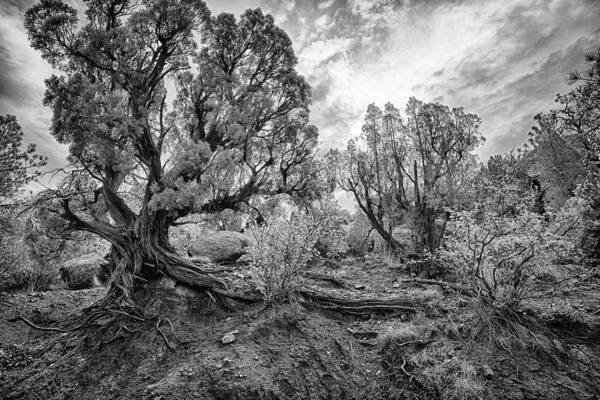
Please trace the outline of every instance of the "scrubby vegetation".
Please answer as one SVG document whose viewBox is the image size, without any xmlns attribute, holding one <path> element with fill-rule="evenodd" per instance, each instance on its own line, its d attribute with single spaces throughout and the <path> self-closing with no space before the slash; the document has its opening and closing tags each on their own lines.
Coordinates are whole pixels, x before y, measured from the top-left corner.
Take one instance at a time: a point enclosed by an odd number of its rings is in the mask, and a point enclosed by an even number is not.
<svg viewBox="0 0 600 400">
<path fill-rule="evenodd" d="M 587 56 L 588 71 L 572 74 L 572 90 L 557 97 L 557 109 L 536 116 L 529 145 L 480 163 L 474 152 L 484 139 L 479 117 L 460 108 L 410 99 L 404 112 L 392 104 L 368 106 L 361 136 L 320 156 L 317 128 L 309 124 L 310 87 L 298 73 L 291 41 L 268 14 L 248 9 L 238 21 L 230 14 L 211 16 L 203 1 L 88 1 L 85 16 L 63 2 L 44 0 L 27 10 L 26 25 L 31 45 L 61 74 L 48 78 L 45 104 L 53 110 L 51 134 L 69 148 L 68 167 L 55 172 L 61 182 L 29 196 L 23 189 L 46 163 L 33 146 L 20 150 L 23 135 L 13 115 L 0 118 L 0 194 L 0 299 L 1 303 L 0 392 L 3 398 L 291 398 L 431 398 L 450 399 L 557 398 L 590 399 L 599 396 L 600 321 L 598 261 L 600 257 L 600 142 L 598 136 L 600 109 L 600 51 Z M 358 206 L 351 215 L 332 199 L 339 190 L 350 193 Z M 167 80 L 176 89 L 172 106 L 167 103 Z M 201 31 L 202 46 L 194 42 Z"/>
</svg>

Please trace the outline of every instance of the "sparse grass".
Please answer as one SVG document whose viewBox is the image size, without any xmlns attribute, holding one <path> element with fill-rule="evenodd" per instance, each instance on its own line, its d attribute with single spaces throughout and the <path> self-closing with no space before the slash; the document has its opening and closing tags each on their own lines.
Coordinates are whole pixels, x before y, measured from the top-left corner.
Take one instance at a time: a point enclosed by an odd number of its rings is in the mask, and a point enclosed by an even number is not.
<svg viewBox="0 0 600 400">
<path fill-rule="evenodd" d="M 380 337 L 379 345 L 381 349 L 388 349 L 391 347 L 401 346 L 409 342 L 426 341 L 430 338 L 434 329 L 433 321 L 427 319 L 422 314 L 418 314 L 411 322 L 403 323 L 393 327 L 389 327 Z"/>
<path fill-rule="evenodd" d="M 29 291 L 46 291 L 50 289 L 52 284 L 56 281 L 59 275 L 57 269 L 50 266 L 35 266 L 29 273 L 28 283 L 28 287 L 27 287 Z"/>
<path fill-rule="evenodd" d="M 398 268 L 402 263 L 401 257 L 398 254 L 391 250 L 384 250 L 383 252 L 382 250 L 381 258 L 384 264 L 389 268 Z"/>
<path fill-rule="evenodd" d="M 439 321 L 429 319 L 421 313 L 412 321 L 389 329 L 380 339 L 379 346 L 382 357 L 382 365 L 389 373 L 392 381 L 401 382 L 406 379 L 417 388 L 442 399 L 461 400 L 484 399 L 485 390 L 483 382 L 477 375 L 477 371 L 474 365 L 466 359 L 461 357 L 455 349 L 456 342 L 438 334 L 446 329 L 446 324 L 439 325 Z"/>
<path fill-rule="evenodd" d="M 424 369 L 422 373 L 425 379 L 426 384 L 430 385 L 432 389 L 440 394 L 442 399 L 453 400 L 468 400 L 483 399 L 485 392 L 483 383 L 477 376 L 476 368 L 467 360 L 460 358 L 452 358 L 442 361 L 441 363 L 437 362 L 433 365 Z"/>
</svg>

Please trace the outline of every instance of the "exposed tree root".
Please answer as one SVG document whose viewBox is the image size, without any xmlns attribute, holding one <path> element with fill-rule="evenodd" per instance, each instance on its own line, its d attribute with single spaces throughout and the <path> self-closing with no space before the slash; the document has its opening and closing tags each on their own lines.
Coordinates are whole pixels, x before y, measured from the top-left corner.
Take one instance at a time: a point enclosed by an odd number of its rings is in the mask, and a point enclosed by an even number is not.
<svg viewBox="0 0 600 400">
<path fill-rule="evenodd" d="M 91 322 L 95 318 L 97 318 L 103 313 L 99 312 L 95 312 L 88 315 L 83 321 L 76 325 L 67 328 L 53 327 L 44 327 L 36 324 L 31 321 L 22 315 L 19 315 L 18 317 L 8 320 L 12 322 L 19 320 L 21 320 L 29 326 L 34 329 L 44 331 L 49 331 L 65 333 L 75 331 L 80 329 L 84 327 Z"/>
<path fill-rule="evenodd" d="M 301 290 L 297 292 L 301 299 L 300 303 L 307 307 L 313 307 L 350 314 L 359 315 L 367 315 L 378 312 L 387 313 L 394 312 L 415 313 L 420 306 L 416 303 L 413 298 L 405 297 L 398 297 L 386 299 L 351 299 L 328 295 L 309 290 Z"/>
<path fill-rule="evenodd" d="M 296 291 L 300 305 L 312 309 L 318 308 L 353 315 L 369 315 L 373 313 L 396 313 L 413 314 L 419 309 L 427 308 L 425 304 L 420 304 L 412 297 L 399 297 L 380 299 L 360 299 L 346 298 L 306 289 Z M 217 290 L 213 290 L 214 293 L 226 298 L 248 304 L 263 302 L 263 298 L 259 295 L 253 295 Z"/>
<path fill-rule="evenodd" d="M 165 252 L 161 255 L 166 259 L 161 260 L 161 264 L 165 266 L 165 269 L 169 276 L 177 281 L 196 288 L 203 289 L 213 289 L 228 290 L 228 285 L 224 280 L 217 278 L 212 274 L 225 271 L 212 265 L 203 265 L 201 266 L 196 263 L 187 260 L 172 253 Z"/>
<path fill-rule="evenodd" d="M 407 363 L 406 359 L 403 358 L 402 360 L 403 360 L 402 364 L 400 366 L 401 371 L 409 378 L 409 382 L 413 380 L 415 377 L 415 376 L 406 371 L 405 367 Z"/>
<path fill-rule="evenodd" d="M 71 332 L 88 328 L 93 328 L 98 332 L 102 332 L 104 339 L 99 344 L 111 343 L 119 338 L 140 331 L 133 326 L 153 321 L 155 329 L 170 349 L 175 348 L 175 342 L 170 340 L 164 329 L 167 324 L 176 342 L 185 343 L 176 336 L 171 321 L 156 314 L 147 312 L 143 307 L 137 304 L 133 297 L 127 296 L 113 286 L 109 291 L 106 297 L 94 305 L 86 309 L 82 320 L 74 325 L 67 327 L 46 327 L 38 325 L 25 317 L 21 315 L 17 319 L 21 320 L 33 329 L 54 332 Z M 320 309 L 338 312 L 345 314 L 369 316 L 374 313 L 392 313 L 413 314 L 420 308 L 425 308 L 425 304 L 419 304 L 414 297 L 400 297 L 377 299 L 346 298 L 315 290 L 301 289 L 296 292 L 298 302 L 305 307 L 312 309 Z M 201 271 L 187 268 L 179 269 L 175 267 L 175 271 L 185 271 L 183 283 L 196 289 L 200 289 L 216 302 L 226 299 L 248 304 L 260 303 L 264 300 L 260 295 L 234 292 L 226 289 L 227 284 L 219 285 L 207 290 L 205 284 L 213 282 L 214 276 L 204 280 L 200 278 Z M 152 298 L 152 292 L 144 294 L 147 299 Z M 215 281 L 225 282 L 219 279 Z M 182 280 L 175 278 L 178 282 Z"/>
<path fill-rule="evenodd" d="M 263 301 L 263 297 L 259 295 L 240 293 L 229 291 L 217 289 L 210 290 L 217 295 L 226 298 L 248 304 L 258 303 Z M 206 292 L 209 293 L 211 292 Z"/>
<path fill-rule="evenodd" d="M 71 331 L 68 329 L 64 329 L 56 327 L 46 327 L 38 325 L 26 318 L 22 315 L 18 315 L 20 316 L 10 319 L 9 318 L 9 322 L 14 322 L 20 320 L 21 320 L 26 323 L 25 324 L 34 329 L 42 331 L 60 332 L 62 333 Z"/>
<path fill-rule="evenodd" d="M 87 315 L 78 323 L 69 327 L 47 326 L 43 326 L 39 325 L 22 315 L 10 320 L 12 322 L 20 320 L 35 330 L 64 333 L 79 331 L 85 331 L 84 336 L 89 337 L 95 337 L 96 342 L 96 348 L 111 343 L 120 338 L 146 330 L 141 326 L 156 320 L 155 327 L 167 346 L 171 349 L 177 348 L 174 343 L 168 339 L 168 336 L 164 329 L 165 322 L 170 329 L 170 333 L 178 343 L 186 343 L 175 334 L 174 326 L 168 318 L 163 318 L 157 314 L 144 312 L 143 308 L 136 306 L 125 311 L 122 306 L 118 308 L 95 305 L 87 309 Z M 132 324 L 139 325 L 136 329 Z"/>
<path fill-rule="evenodd" d="M 160 334 L 169 348 L 172 350 L 173 350 L 176 348 L 167 338 L 165 334 L 160 327 L 162 320 L 163 319 L 159 318 L 157 319 L 156 328 L 157 330 Z"/>
</svg>

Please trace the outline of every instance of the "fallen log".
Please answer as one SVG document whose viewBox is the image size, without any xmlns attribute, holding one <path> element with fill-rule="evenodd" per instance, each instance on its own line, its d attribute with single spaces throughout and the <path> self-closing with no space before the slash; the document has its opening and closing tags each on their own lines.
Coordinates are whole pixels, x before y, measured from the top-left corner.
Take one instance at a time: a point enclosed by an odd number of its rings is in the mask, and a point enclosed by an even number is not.
<svg viewBox="0 0 600 400">
<path fill-rule="evenodd" d="M 380 312 L 389 313 L 399 312 L 406 313 L 414 313 L 420 308 L 424 308 L 425 305 L 416 303 L 414 297 L 399 297 L 379 299 L 358 299 L 344 298 L 327 294 L 320 293 L 315 291 L 304 289 L 297 292 L 300 298 L 300 304 L 308 308 L 315 307 L 327 310 L 357 315 L 362 315 Z"/>
<path fill-rule="evenodd" d="M 419 309 L 426 309 L 427 305 L 421 303 L 413 296 L 386 298 L 375 298 L 361 299 L 342 297 L 307 289 L 301 289 L 296 292 L 298 302 L 303 306 L 310 309 L 318 308 L 321 309 L 355 315 L 369 315 L 373 313 L 400 313 L 413 314 Z M 218 295 L 237 301 L 248 304 L 262 302 L 263 300 L 262 296 L 253 294 L 239 293 L 216 289 L 211 290 Z"/>
</svg>

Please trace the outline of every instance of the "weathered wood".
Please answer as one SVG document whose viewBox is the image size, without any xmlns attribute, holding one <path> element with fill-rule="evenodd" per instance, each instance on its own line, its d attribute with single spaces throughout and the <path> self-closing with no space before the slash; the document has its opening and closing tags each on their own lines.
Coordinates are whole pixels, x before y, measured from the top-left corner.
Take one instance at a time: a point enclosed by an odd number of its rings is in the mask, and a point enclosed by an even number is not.
<svg viewBox="0 0 600 400">
<path fill-rule="evenodd" d="M 305 289 L 297 292 L 301 299 L 300 303 L 307 307 L 315 307 L 338 312 L 361 315 L 362 314 L 368 314 L 380 312 L 391 313 L 395 312 L 414 313 L 420 308 L 425 308 L 424 304 L 418 304 L 412 296 L 388 298 L 356 299 L 340 297 Z"/>
</svg>

